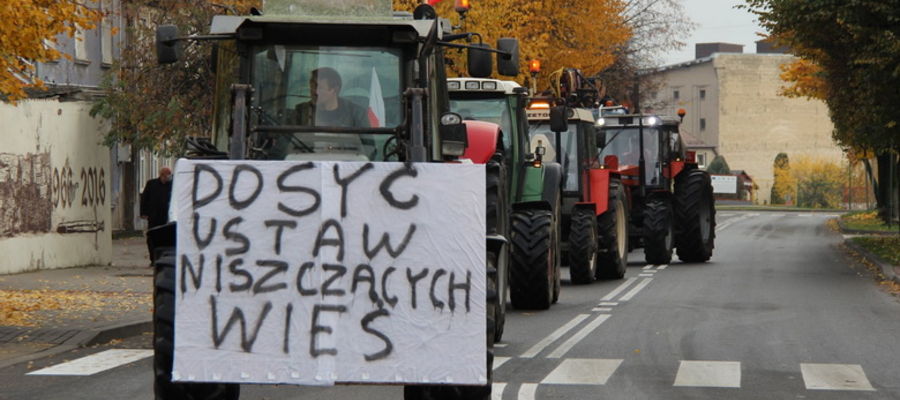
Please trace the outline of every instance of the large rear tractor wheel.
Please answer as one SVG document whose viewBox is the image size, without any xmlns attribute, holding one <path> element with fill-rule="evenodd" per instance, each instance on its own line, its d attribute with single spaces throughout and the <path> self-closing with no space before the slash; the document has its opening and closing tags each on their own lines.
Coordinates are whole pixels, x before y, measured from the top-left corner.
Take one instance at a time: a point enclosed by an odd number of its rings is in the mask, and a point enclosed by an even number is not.
<svg viewBox="0 0 900 400">
<path fill-rule="evenodd" d="M 505 163 L 496 160 L 500 157 L 497 157 L 486 165 L 486 227 L 488 235 L 498 235 L 509 239 L 509 217 Z M 508 276 L 508 257 L 501 257 L 496 260 L 494 266 L 495 270 L 494 280 L 496 284 L 498 300 L 493 315 L 495 324 L 493 334 L 495 341 L 501 341 L 505 325 L 506 300 L 509 287 Z M 503 249 L 509 251 L 508 246 Z"/>
<path fill-rule="evenodd" d="M 711 258 L 714 246 L 715 232 L 715 207 L 710 176 L 704 171 L 695 169 L 681 174 L 676 180 L 675 187 L 675 215 L 677 227 L 676 244 L 678 257 L 685 262 L 705 262 Z"/>
<path fill-rule="evenodd" d="M 610 185 L 610 194 L 607 211 L 600 215 L 597 220 L 599 231 L 599 248 L 596 275 L 597 279 L 622 279 L 626 273 L 628 252 L 629 248 L 628 241 L 628 212 L 625 200 L 625 195 L 620 183 L 614 179 Z"/>
<path fill-rule="evenodd" d="M 174 356 L 175 283 L 175 251 L 171 248 L 160 252 L 160 257 L 155 261 L 153 322 L 154 330 L 153 346 L 154 352 L 154 391 L 156 400 L 238 400 L 240 393 L 240 386 L 236 384 L 188 383 L 172 382 L 172 372 Z"/>
<path fill-rule="evenodd" d="M 576 209 L 573 213 L 571 220 L 569 235 L 569 260 L 570 278 L 573 284 L 588 284 L 593 281 L 596 273 L 598 240 L 597 235 L 597 223 L 595 215 L 591 210 L 585 209 Z"/>
<path fill-rule="evenodd" d="M 554 262 L 556 258 L 553 240 L 555 235 L 552 215 L 550 211 L 542 210 L 521 210 L 512 214 L 511 235 L 510 296 L 513 307 L 517 309 L 534 309 L 541 310 L 548 309 L 552 302 L 555 280 Z"/>
<path fill-rule="evenodd" d="M 643 219 L 643 235 L 645 259 L 648 264 L 653 264 L 658 265 L 670 263 L 672 256 L 674 237 L 674 230 L 673 225 L 674 221 L 670 202 L 666 199 L 658 198 L 649 198 L 645 205 Z"/>
</svg>

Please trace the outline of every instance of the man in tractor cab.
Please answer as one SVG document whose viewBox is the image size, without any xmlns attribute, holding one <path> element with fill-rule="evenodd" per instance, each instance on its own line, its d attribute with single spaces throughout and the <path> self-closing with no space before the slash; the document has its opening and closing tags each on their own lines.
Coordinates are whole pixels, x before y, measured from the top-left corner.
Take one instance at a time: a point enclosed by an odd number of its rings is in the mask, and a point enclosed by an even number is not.
<svg viewBox="0 0 900 400">
<path fill-rule="evenodd" d="M 299 125 L 316 126 L 347 127 L 370 127 L 367 111 L 362 107 L 341 97 L 342 80 L 340 75 L 335 69 L 328 67 L 323 67 L 313 70 L 309 82 L 311 101 L 298 104 L 296 110 Z"/>
</svg>

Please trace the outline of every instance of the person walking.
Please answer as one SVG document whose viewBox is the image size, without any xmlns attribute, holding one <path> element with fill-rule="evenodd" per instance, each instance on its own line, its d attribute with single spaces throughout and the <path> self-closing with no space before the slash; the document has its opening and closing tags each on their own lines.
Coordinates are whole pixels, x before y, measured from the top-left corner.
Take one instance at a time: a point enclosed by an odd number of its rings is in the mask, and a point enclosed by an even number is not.
<svg viewBox="0 0 900 400">
<path fill-rule="evenodd" d="M 148 221 L 148 230 L 154 227 L 166 224 L 168 221 L 168 213 L 172 188 L 171 178 L 172 172 L 168 167 L 162 167 L 159 171 L 159 177 L 147 181 L 140 198 L 140 217 Z M 155 261 L 155 255 L 153 251 L 153 244 L 150 235 L 146 235 L 148 250 L 152 266 Z"/>
</svg>

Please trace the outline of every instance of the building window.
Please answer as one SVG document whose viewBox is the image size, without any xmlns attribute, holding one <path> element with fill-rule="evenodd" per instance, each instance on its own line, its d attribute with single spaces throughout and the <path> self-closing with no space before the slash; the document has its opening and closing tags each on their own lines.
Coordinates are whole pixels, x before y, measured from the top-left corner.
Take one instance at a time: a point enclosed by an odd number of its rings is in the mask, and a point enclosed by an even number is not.
<svg viewBox="0 0 900 400">
<path fill-rule="evenodd" d="M 674 90 L 673 95 L 674 100 L 679 100 L 680 96 L 680 94 L 678 90 Z"/>
<path fill-rule="evenodd" d="M 706 95 L 706 91 L 704 89 L 700 89 L 702 90 L 699 90 L 699 96 L 701 100 L 705 99 Z"/>
<path fill-rule="evenodd" d="M 705 131 L 706 129 L 706 122 L 705 118 L 700 118 L 699 122 L 700 124 L 700 129 L 701 131 Z"/>
<path fill-rule="evenodd" d="M 102 64 L 109 65 L 113 63 L 112 46 L 112 15 L 109 11 L 109 1 L 107 0 L 101 2 L 101 8 L 105 15 L 100 23 L 101 35 L 101 40 L 100 44 L 101 48 L 101 60 Z"/>
<path fill-rule="evenodd" d="M 705 168 L 706 166 L 706 154 L 699 153 L 697 154 L 696 155 L 696 160 L 699 168 Z"/>
<path fill-rule="evenodd" d="M 76 62 L 88 62 L 87 50 L 86 43 L 86 36 L 84 30 L 80 27 L 76 27 L 74 38 L 74 57 Z"/>
</svg>

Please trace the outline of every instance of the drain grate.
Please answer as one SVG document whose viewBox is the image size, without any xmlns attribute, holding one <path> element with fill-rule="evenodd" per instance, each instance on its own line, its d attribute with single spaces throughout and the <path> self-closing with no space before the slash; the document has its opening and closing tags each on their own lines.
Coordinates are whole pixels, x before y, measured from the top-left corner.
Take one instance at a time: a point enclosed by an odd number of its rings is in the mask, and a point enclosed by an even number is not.
<svg viewBox="0 0 900 400">
<path fill-rule="evenodd" d="M 80 331 L 69 329 L 44 329 L 24 327 L 6 327 L 0 326 L 0 343 L 7 343 L 30 342 L 56 344 L 61 344 L 75 336 Z"/>
</svg>

